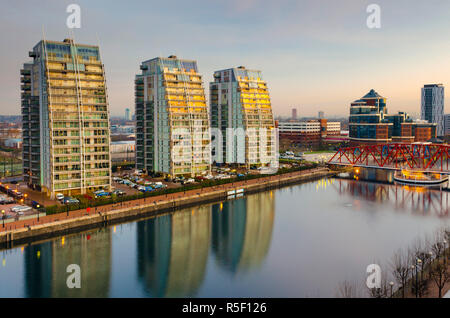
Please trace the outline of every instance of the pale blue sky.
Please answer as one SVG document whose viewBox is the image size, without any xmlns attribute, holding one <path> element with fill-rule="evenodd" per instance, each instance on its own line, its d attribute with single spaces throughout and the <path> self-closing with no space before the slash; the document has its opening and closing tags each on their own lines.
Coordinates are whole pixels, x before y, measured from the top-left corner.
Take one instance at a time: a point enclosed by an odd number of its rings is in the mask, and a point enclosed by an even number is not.
<svg viewBox="0 0 450 318">
<path fill-rule="evenodd" d="M 0 0 L 0 41 L 2 49 L 0 55 L 0 114 L 19 114 L 20 108 L 19 73 L 22 63 L 28 60 L 28 52 L 41 38 L 44 25 L 47 39 L 61 40 L 68 36 L 66 6 L 72 2 L 81 5 L 82 28 L 75 31 L 75 40 L 80 43 L 97 44 L 97 34 L 106 71 L 111 111 L 113 115 L 123 115 L 125 107 L 134 108 L 134 76 L 139 70 L 139 62 L 158 56 L 176 55 L 188 59 L 196 59 L 207 88 L 212 78 L 213 71 L 241 65 L 262 71 L 270 90 L 274 112 L 278 115 L 289 115 L 292 107 L 297 107 L 300 116 L 317 115 L 318 110 L 324 110 L 327 116 L 348 114 L 350 102 L 362 96 L 373 88 L 388 99 L 389 112 L 403 110 L 418 114 L 420 106 L 420 87 L 426 83 L 442 83 L 447 87 L 450 82 L 450 40 L 450 0 L 413 1 L 409 0 L 311 0 L 307 1 L 231 0 L 172 1 L 42 0 Z M 366 27 L 367 4 L 378 3 L 381 8 L 381 29 L 370 29 Z"/>
</svg>

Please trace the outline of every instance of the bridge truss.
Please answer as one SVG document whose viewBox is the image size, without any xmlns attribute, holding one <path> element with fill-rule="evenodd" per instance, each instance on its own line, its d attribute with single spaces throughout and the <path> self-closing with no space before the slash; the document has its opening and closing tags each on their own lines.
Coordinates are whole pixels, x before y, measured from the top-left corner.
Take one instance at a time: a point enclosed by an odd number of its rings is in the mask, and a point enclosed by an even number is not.
<svg viewBox="0 0 450 318">
<path fill-rule="evenodd" d="M 390 143 L 388 144 L 364 145 L 340 148 L 328 162 L 328 164 L 335 165 L 339 165 L 398 170 L 404 169 L 422 171 L 450 174 L 449 165 L 450 145 L 446 144 L 416 143 L 409 144 L 403 143 Z"/>
</svg>

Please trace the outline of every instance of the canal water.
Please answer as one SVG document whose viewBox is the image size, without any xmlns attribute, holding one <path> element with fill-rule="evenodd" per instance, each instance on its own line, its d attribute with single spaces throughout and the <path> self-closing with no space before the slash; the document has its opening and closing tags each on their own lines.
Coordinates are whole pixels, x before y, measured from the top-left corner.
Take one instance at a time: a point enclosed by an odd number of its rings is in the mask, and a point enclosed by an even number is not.
<svg viewBox="0 0 450 318">
<path fill-rule="evenodd" d="M 141 221 L 128 223 L 57 238 L 0 252 L 0 297 L 333 297 L 338 296 L 338 289 L 345 280 L 363 286 L 366 279 L 366 267 L 373 262 L 379 264 L 384 271 L 388 271 L 390 259 L 397 250 L 411 246 L 418 238 L 431 237 L 439 228 L 449 225 L 448 207 L 450 192 L 360 181 L 325 178 L 320 180 L 247 196 L 215 204 L 208 204 Z M 78 264 L 81 270 L 81 289 L 68 289 L 66 282 L 68 277 L 67 268 L 69 264 Z"/>
</svg>

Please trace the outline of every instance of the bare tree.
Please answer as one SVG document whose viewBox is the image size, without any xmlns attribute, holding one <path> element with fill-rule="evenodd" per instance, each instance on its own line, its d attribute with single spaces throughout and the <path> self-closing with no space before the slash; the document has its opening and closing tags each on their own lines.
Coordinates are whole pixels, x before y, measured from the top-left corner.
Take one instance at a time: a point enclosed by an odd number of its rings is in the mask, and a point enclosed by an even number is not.
<svg viewBox="0 0 450 318">
<path fill-rule="evenodd" d="M 432 244 L 431 243 L 431 248 L 433 252 L 435 255 L 436 259 L 439 259 L 443 254 L 445 250 L 445 244 L 443 243 L 445 239 L 444 234 L 445 236 L 445 230 L 440 229 L 436 234 Z"/>
<path fill-rule="evenodd" d="M 402 294 L 402 298 L 405 298 L 405 292 L 406 286 L 411 269 L 408 260 L 410 259 L 400 250 L 395 253 L 393 257 L 391 266 L 392 268 L 392 272 L 393 276 L 400 287 Z"/>
<path fill-rule="evenodd" d="M 448 270 L 447 264 L 443 263 L 442 263 L 438 260 L 437 259 L 437 263 L 433 265 L 431 273 L 432 280 L 434 281 L 438 289 L 439 293 L 439 298 L 443 297 L 442 296 L 442 291 L 444 287 L 447 282 L 450 282 L 450 273 Z"/>
<path fill-rule="evenodd" d="M 426 280 L 424 280 L 421 276 L 424 274 L 420 275 L 418 272 L 418 274 L 420 278 L 416 280 L 417 279 L 412 279 L 411 282 L 412 289 L 412 293 L 415 294 L 417 289 L 417 294 L 419 298 L 421 298 L 427 295 L 428 291 L 429 284 L 427 283 L 430 281 Z"/>
<path fill-rule="evenodd" d="M 368 288 L 369 297 L 374 298 L 389 298 L 390 296 L 390 288 L 391 288 L 389 284 L 386 272 L 383 271 L 381 277 L 381 283 L 379 288 Z"/>
<path fill-rule="evenodd" d="M 358 293 L 357 291 L 358 289 L 355 283 L 352 283 L 346 280 L 340 283 L 339 282 L 337 297 L 342 298 L 356 298 L 358 297 Z"/>
</svg>

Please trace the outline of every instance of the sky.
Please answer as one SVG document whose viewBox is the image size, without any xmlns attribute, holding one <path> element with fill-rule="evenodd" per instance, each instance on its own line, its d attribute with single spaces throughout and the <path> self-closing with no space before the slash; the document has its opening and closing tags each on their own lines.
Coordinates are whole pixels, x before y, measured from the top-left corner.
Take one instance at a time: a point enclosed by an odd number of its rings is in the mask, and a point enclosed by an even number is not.
<svg viewBox="0 0 450 318">
<path fill-rule="evenodd" d="M 197 60 L 207 93 L 214 71 L 242 65 L 248 68 L 261 70 L 269 88 L 274 115 L 289 116 L 292 108 L 297 108 L 299 116 L 317 116 L 318 111 L 324 111 L 326 117 L 347 116 L 351 102 L 363 96 L 372 88 L 386 98 L 389 112 L 405 111 L 417 116 L 420 112 L 420 91 L 424 84 L 441 83 L 448 87 L 450 80 L 450 0 L 413 1 L 409 0 L 277 0 L 173 0 L 169 1 L 137 0 L 120 1 L 114 0 L 0 0 L 0 115 L 20 114 L 20 70 L 23 63 L 29 61 L 28 53 L 43 36 L 44 29 L 46 39 L 61 41 L 71 35 L 66 25 L 68 5 L 73 3 L 81 6 L 81 28 L 72 30 L 77 43 L 99 45 L 106 72 L 110 109 L 113 116 L 123 116 L 126 108 L 134 109 L 134 78 L 142 61 L 158 56 L 176 55 L 182 58 Z M 366 11 L 368 4 L 379 4 L 381 28 L 368 28 L 366 21 L 371 14 Z M 446 106 L 446 113 L 450 112 L 450 106 Z M 449 88 L 445 97 L 448 101 Z"/>
</svg>

